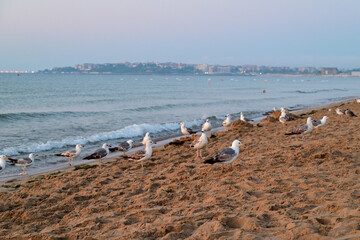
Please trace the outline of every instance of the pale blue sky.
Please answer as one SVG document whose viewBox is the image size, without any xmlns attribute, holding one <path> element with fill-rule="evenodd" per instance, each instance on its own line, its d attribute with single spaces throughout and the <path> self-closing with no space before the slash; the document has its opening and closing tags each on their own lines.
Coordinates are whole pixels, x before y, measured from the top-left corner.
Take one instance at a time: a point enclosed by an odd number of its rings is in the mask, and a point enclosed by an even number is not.
<svg viewBox="0 0 360 240">
<path fill-rule="evenodd" d="M 80 63 L 130 62 L 167 61 L 189 63 L 229 64 L 236 65 L 249 64 L 283 66 L 334 66 L 342 68 L 353 68 L 360 67 L 360 0 L 354 0 L 228 0 L 64 0 L 0 0 L 0 70 L 37 70 L 59 66 L 70 66 Z"/>
</svg>

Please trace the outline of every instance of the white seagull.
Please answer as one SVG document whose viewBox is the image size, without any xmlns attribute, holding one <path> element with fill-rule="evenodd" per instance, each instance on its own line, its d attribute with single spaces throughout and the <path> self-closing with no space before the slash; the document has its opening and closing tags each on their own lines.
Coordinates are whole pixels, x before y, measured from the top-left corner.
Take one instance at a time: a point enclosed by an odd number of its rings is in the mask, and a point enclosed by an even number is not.
<svg viewBox="0 0 360 240">
<path fill-rule="evenodd" d="M 240 116 L 240 120 L 247 123 L 248 122 L 252 120 L 248 120 L 250 119 L 244 117 L 243 113 L 241 111 Z"/>
<path fill-rule="evenodd" d="M 61 156 L 67 158 L 69 162 L 67 163 L 69 163 L 69 167 L 73 165 L 73 160 L 79 156 L 81 152 L 81 149 L 84 147 L 81 145 L 76 145 L 75 150 L 69 150 L 69 151 L 58 154 L 54 154 L 57 156 Z"/>
<path fill-rule="evenodd" d="M 360 98 L 356 99 L 356 102 L 359 103 L 360 103 Z"/>
<path fill-rule="evenodd" d="M 302 134 L 302 137 L 304 141 L 305 139 L 304 135 L 310 133 L 312 131 L 313 127 L 312 121 L 313 121 L 312 117 L 308 117 L 307 119 L 307 123 L 297 128 L 292 130 L 291 132 L 287 133 L 284 134 L 287 135 L 291 135 L 298 134 Z"/>
<path fill-rule="evenodd" d="M 153 141 L 149 140 L 148 140 L 145 145 L 146 145 L 145 150 L 141 150 L 135 153 L 130 155 L 131 156 L 124 156 L 125 159 L 133 160 L 142 162 L 141 163 L 143 169 L 143 161 L 150 159 L 152 155 L 152 145 L 154 144 Z"/>
<path fill-rule="evenodd" d="M 231 117 L 229 113 L 228 115 L 227 113 L 226 118 L 222 123 L 222 126 L 226 128 L 230 126 L 231 122 Z"/>
<path fill-rule="evenodd" d="M 285 122 L 290 120 L 290 117 L 286 112 L 284 108 L 281 108 L 281 114 L 279 118 L 279 121 L 284 124 L 287 123 Z"/>
<path fill-rule="evenodd" d="M 202 126 L 202 128 L 206 130 L 207 131 L 211 131 L 211 129 L 212 127 L 210 122 L 209 119 L 206 119 L 206 121 Z"/>
<path fill-rule="evenodd" d="M 3 172 L 6 166 L 6 158 L 9 158 L 4 155 L 0 155 L 0 173 Z"/>
<path fill-rule="evenodd" d="M 190 135 L 195 133 L 197 133 L 190 128 L 187 128 L 185 124 L 185 122 L 181 122 L 180 124 L 181 126 L 181 130 L 182 134 L 186 135 Z"/>
<path fill-rule="evenodd" d="M 108 153 L 109 155 L 109 147 L 111 147 L 107 144 L 105 142 L 102 146 L 102 148 L 97 149 L 94 153 L 82 159 L 86 160 L 93 159 L 97 159 L 99 160 L 99 164 L 101 167 L 102 162 L 102 158 L 104 158 Z"/>
<path fill-rule="evenodd" d="M 217 153 L 215 156 L 208 159 L 204 161 L 204 163 L 211 164 L 219 163 L 226 164 L 230 164 L 236 160 L 239 154 L 239 147 L 245 148 L 245 144 L 244 146 L 239 140 L 234 140 L 231 147 L 226 148 Z"/>
<path fill-rule="evenodd" d="M 141 143 L 144 145 L 148 142 L 146 141 L 150 141 L 148 140 L 152 141 L 151 140 L 150 134 L 151 133 L 147 132 L 144 137 Z"/>
<path fill-rule="evenodd" d="M 191 143 L 190 147 L 195 148 L 197 151 L 197 157 L 198 157 L 202 158 L 202 150 L 208 143 L 208 139 L 206 134 L 206 130 L 204 129 L 203 128 L 201 132 L 202 132 L 200 137 L 196 139 Z M 200 156 L 199 154 L 200 151 Z"/>
<path fill-rule="evenodd" d="M 35 156 L 39 156 L 36 154 L 30 153 L 28 157 L 16 159 L 10 158 L 8 157 L 9 160 L 11 165 L 14 165 L 18 167 L 22 167 L 23 171 L 21 174 L 28 175 L 28 173 L 26 171 L 26 167 L 32 165 L 35 159 Z"/>
<path fill-rule="evenodd" d="M 345 110 L 338 108 L 336 108 L 335 111 L 338 115 L 344 115 L 345 114 Z"/>
<path fill-rule="evenodd" d="M 127 155 L 125 153 L 131 149 L 132 149 L 134 141 L 132 140 L 128 140 L 128 141 L 120 143 L 117 147 L 110 148 L 108 149 L 112 152 L 116 151 L 120 151 L 123 152 L 123 155 Z"/>
<path fill-rule="evenodd" d="M 316 130 L 316 132 L 318 132 L 318 128 L 324 126 L 328 118 L 327 116 L 322 116 L 324 117 L 320 120 L 314 120 L 313 118 L 312 122 L 313 126 Z"/>
</svg>

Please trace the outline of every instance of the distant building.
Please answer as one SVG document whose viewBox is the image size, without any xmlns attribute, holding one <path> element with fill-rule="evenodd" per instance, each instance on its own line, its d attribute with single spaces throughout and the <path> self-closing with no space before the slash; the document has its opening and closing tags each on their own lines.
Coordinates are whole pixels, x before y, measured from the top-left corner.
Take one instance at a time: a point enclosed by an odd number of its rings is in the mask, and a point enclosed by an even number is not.
<svg viewBox="0 0 360 240">
<path fill-rule="evenodd" d="M 360 77 L 360 71 L 352 71 L 351 73 L 351 77 L 352 76 Z"/>
<path fill-rule="evenodd" d="M 322 75 L 335 75 L 339 73 L 338 69 L 336 68 L 320 68 L 318 69 Z"/>
</svg>

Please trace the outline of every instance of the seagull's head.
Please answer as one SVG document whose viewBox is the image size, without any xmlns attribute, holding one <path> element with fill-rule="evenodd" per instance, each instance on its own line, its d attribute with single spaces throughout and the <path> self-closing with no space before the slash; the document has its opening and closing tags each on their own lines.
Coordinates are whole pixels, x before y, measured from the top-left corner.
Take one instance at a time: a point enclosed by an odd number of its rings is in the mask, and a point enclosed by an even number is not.
<svg viewBox="0 0 360 240">
<path fill-rule="evenodd" d="M 150 146 L 154 145 L 154 142 L 152 140 L 148 140 L 146 143 L 146 146 Z"/>
<path fill-rule="evenodd" d="M 112 147 L 106 143 L 105 142 L 102 146 L 102 148 L 106 149 L 110 147 Z"/>
<path fill-rule="evenodd" d="M 0 159 L 1 161 L 5 161 L 7 159 L 5 158 L 10 158 L 4 155 L 0 155 Z"/>
<path fill-rule="evenodd" d="M 181 127 L 182 126 L 185 126 L 185 122 L 180 122 Z"/>
<path fill-rule="evenodd" d="M 312 117 L 308 117 L 307 120 L 307 124 L 310 125 L 311 124 L 312 125 L 313 118 Z"/>
<path fill-rule="evenodd" d="M 148 131 L 145 135 L 145 137 L 149 137 L 150 133 Z"/>
<path fill-rule="evenodd" d="M 209 123 L 209 119 L 206 119 L 206 123 Z"/>
<path fill-rule="evenodd" d="M 128 140 L 127 143 L 131 145 L 135 142 L 132 140 Z"/>
<path fill-rule="evenodd" d="M 285 110 L 282 106 L 280 109 L 281 112 L 285 112 Z"/>
<path fill-rule="evenodd" d="M 38 156 L 38 154 L 30 153 L 29 156 L 30 159 L 34 160 L 35 156 Z"/>
<path fill-rule="evenodd" d="M 272 108 L 274 109 L 272 110 L 277 111 L 277 108 L 275 107 Z"/>
<path fill-rule="evenodd" d="M 229 118 L 230 116 L 230 114 L 227 114 L 225 117 Z"/>
<path fill-rule="evenodd" d="M 238 147 L 246 148 L 245 145 L 244 145 L 238 140 L 234 140 L 232 144 L 232 147 L 235 148 L 240 148 Z"/>
<path fill-rule="evenodd" d="M 83 148 L 85 146 L 81 145 L 77 144 L 79 145 L 76 145 L 76 148 L 77 150 Z"/>
<path fill-rule="evenodd" d="M 206 131 L 203 127 L 201 131 L 203 133 L 205 133 Z"/>
</svg>

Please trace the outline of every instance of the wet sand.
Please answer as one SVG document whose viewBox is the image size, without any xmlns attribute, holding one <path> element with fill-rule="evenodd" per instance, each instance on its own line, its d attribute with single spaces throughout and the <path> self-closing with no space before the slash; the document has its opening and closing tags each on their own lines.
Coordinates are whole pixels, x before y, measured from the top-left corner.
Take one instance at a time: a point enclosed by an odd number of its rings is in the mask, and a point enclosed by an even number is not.
<svg viewBox="0 0 360 240">
<path fill-rule="evenodd" d="M 123 160 L 121 157 L 110 159 L 100 168 L 95 163 L 89 164 L 90 168 L 77 170 L 67 169 L 46 174 L 28 177 L 0 184 L 0 235 L 2 239 L 165 239 L 309 239 L 360 239 L 360 129 L 360 117 L 356 118 L 336 115 L 334 111 L 329 112 L 327 107 L 320 107 L 309 113 L 298 113 L 299 118 L 284 125 L 279 122 L 263 121 L 254 125 L 244 124 L 238 121 L 234 122 L 230 130 L 214 133 L 203 154 L 205 158 L 228 146 L 236 139 L 241 140 L 246 146 L 232 166 L 212 165 L 203 164 L 203 160 L 196 158 L 196 152 L 189 148 L 191 139 L 153 149 L 153 157 L 146 162 L 143 170 L 140 163 Z M 328 123 L 318 132 L 307 135 L 305 143 L 299 135 L 285 136 L 284 133 L 304 123 L 309 115 L 319 120 L 324 115 L 330 116 Z M 338 103 L 332 106 L 342 105 L 341 108 L 349 108 L 359 115 L 360 111 L 360 104 L 352 102 L 343 104 Z"/>
</svg>

